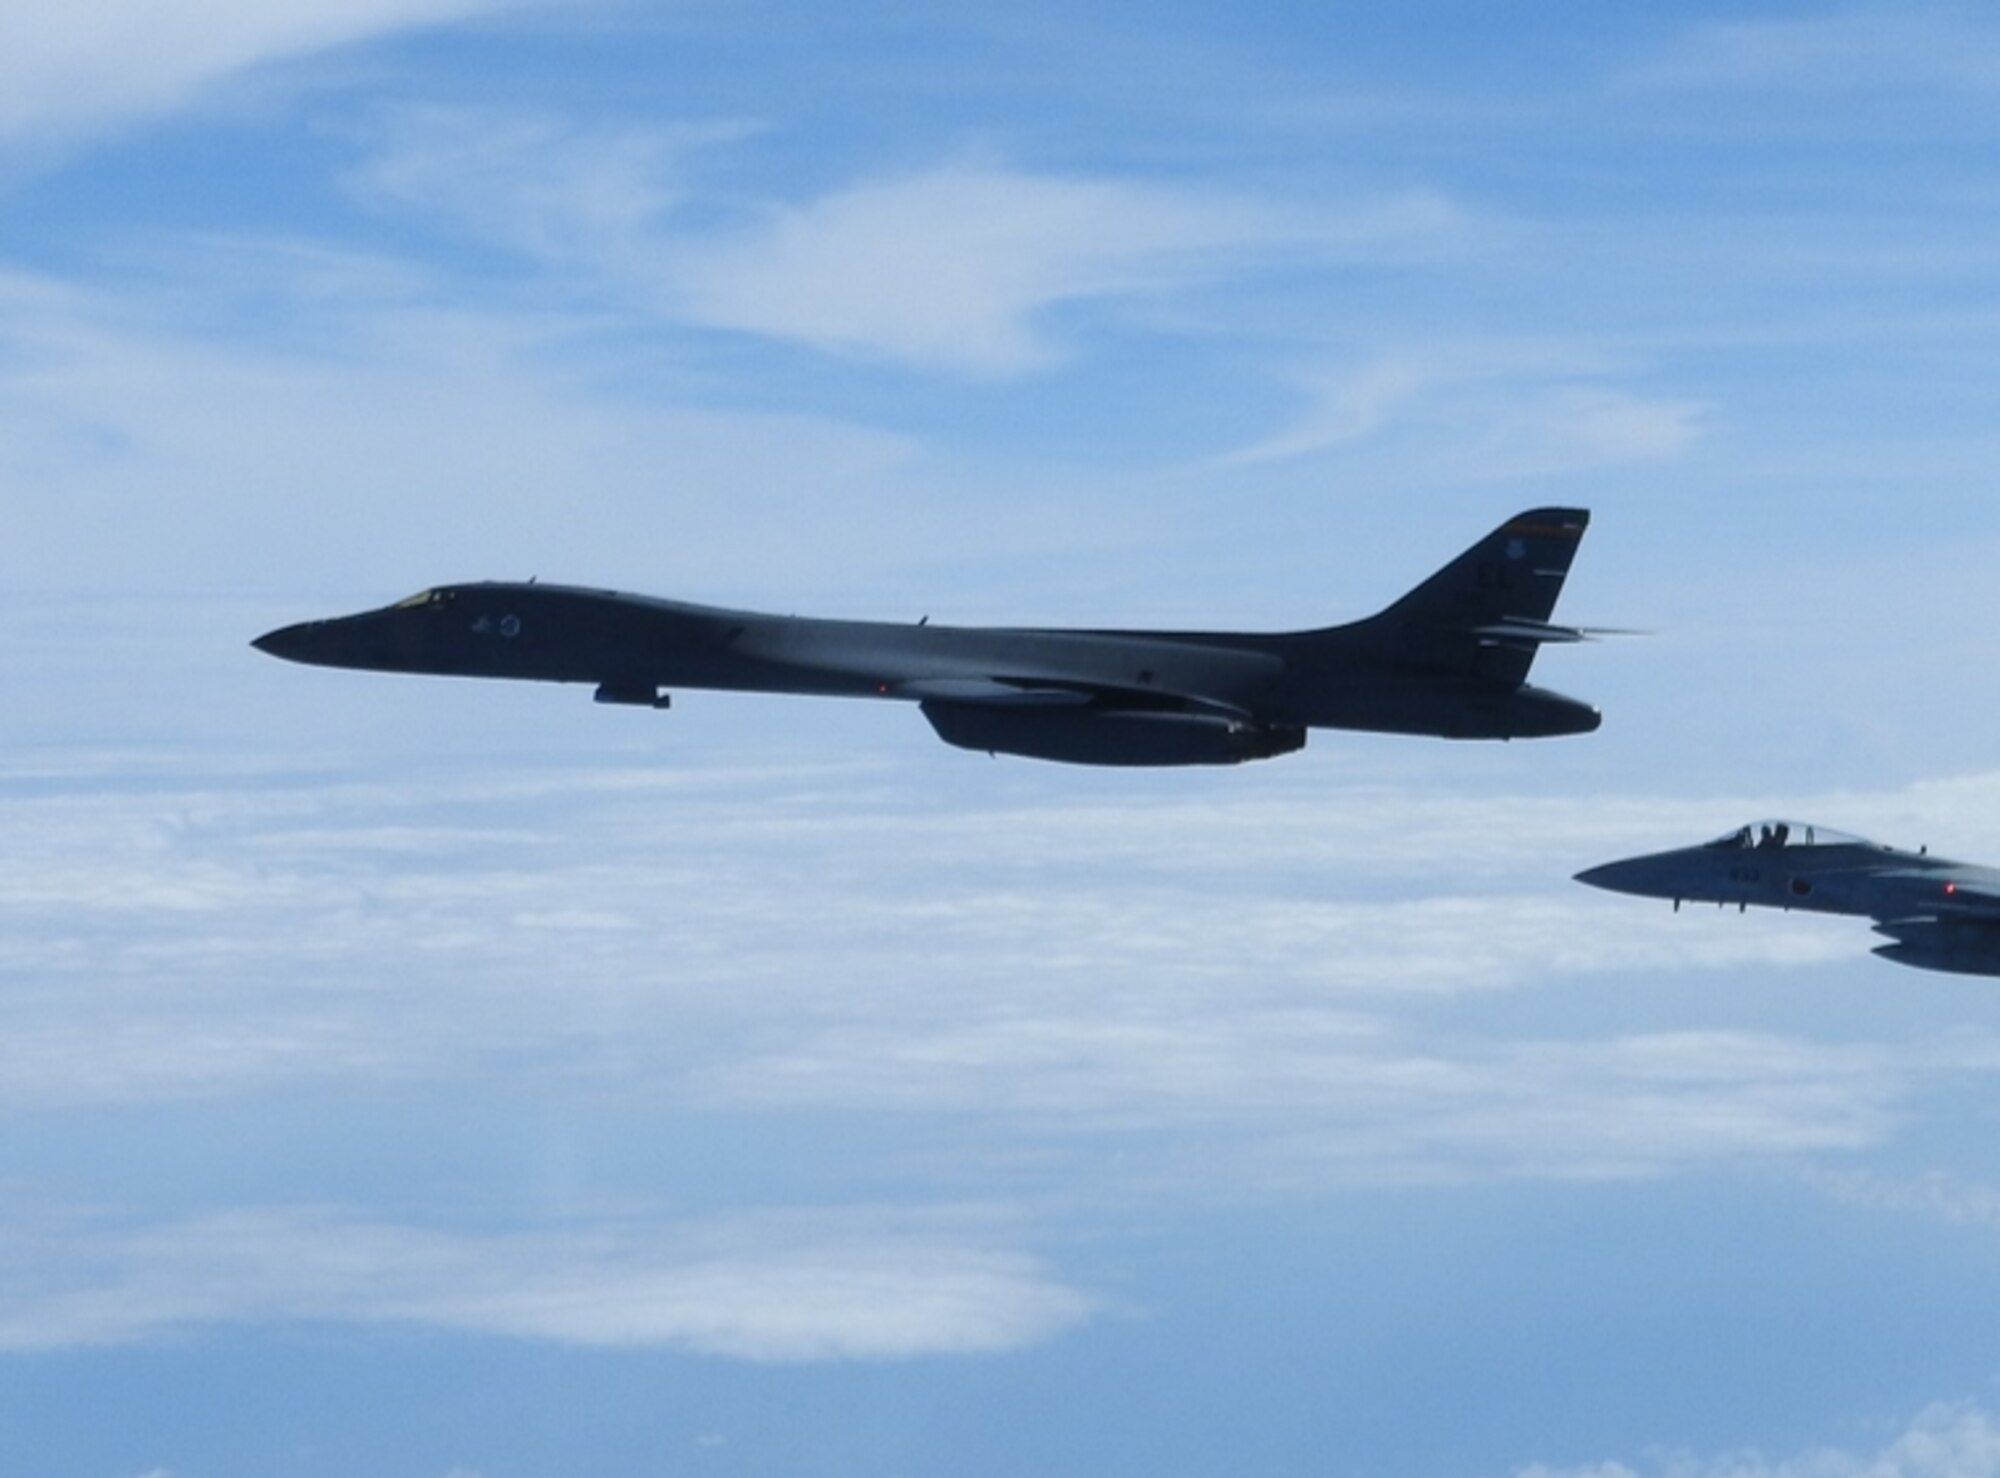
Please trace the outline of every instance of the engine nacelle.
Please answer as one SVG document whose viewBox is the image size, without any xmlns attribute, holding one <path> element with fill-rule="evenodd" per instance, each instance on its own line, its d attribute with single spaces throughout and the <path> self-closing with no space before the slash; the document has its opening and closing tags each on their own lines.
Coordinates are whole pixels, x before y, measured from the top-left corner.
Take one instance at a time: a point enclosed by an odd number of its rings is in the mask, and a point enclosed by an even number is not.
<svg viewBox="0 0 2000 1478">
<path fill-rule="evenodd" d="M 1875 955 L 1905 966 L 1942 972 L 2000 977 L 2000 927 L 1988 920 L 1946 918 L 1891 919 L 1874 925 L 1875 932 L 1890 936 L 1895 942 L 1875 947 Z"/>
<path fill-rule="evenodd" d="M 1063 762 L 1112 766 L 1225 765 L 1272 757 L 1303 748 L 1307 734 L 1303 728 L 1260 726 L 1215 714 L 1090 708 L 1042 708 L 927 701 L 920 708 L 942 740 L 959 748 Z"/>
</svg>

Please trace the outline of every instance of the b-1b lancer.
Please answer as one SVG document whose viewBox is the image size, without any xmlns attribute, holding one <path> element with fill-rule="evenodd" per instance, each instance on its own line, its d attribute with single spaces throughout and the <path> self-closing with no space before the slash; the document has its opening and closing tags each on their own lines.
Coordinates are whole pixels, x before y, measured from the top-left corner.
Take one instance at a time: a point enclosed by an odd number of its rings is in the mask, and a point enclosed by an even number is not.
<svg viewBox="0 0 2000 1478">
<path fill-rule="evenodd" d="M 1838 831 L 1799 822 L 1769 821 L 1749 825 L 1707 844 L 1612 862 L 1577 874 L 1576 881 L 1618 892 L 1682 901 L 1764 906 L 1870 917 L 1876 932 L 1890 939 L 1873 952 L 1893 962 L 1925 969 L 1975 975 L 2000 975 L 2000 870 L 1887 847 Z"/>
<path fill-rule="evenodd" d="M 1231 764 L 1299 750 L 1310 727 L 1469 739 L 1513 739 L 1589 732 L 1601 723 L 1595 708 L 1525 682 L 1541 645 L 1583 640 L 1584 631 L 1549 619 L 1589 517 L 1585 509 L 1525 511 L 1378 614 L 1352 624 L 1279 634 L 959 627 L 775 616 L 562 585 L 492 582 L 437 586 L 382 610 L 288 626 L 254 641 L 262 651 L 303 663 L 397 672 L 592 683 L 598 702 L 665 708 L 674 687 L 913 700 L 945 742 L 967 749 L 1102 766 Z"/>
</svg>

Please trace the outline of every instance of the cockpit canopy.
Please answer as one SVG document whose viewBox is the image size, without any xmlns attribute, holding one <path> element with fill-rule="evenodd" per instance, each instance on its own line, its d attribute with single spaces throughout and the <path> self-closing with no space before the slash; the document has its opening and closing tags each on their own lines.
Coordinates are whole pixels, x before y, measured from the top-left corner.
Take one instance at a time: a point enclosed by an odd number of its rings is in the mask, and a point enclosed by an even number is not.
<svg viewBox="0 0 2000 1478">
<path fill-rule="evenodd" d="M 1718 849 L 1758 849 L 1871 845 L 1858 836 L 1810 823 L 1774 819 L 1751 823 L 1706 845 Z"/>
<path fill-rule="evenodd" d="M 400 610 L 411 610 L 425 608 L 439 608 L 450 604 L 455 597 L 456 592 L 447 588 L 433 588 L 425 590 L 395 603 L 391 609 Z"/>
</svg>

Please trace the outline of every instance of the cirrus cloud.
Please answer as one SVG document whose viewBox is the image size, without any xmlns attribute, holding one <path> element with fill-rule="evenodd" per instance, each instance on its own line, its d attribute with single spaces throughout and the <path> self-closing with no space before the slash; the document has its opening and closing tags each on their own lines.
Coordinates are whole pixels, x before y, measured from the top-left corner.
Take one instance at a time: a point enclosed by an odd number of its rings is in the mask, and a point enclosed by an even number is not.
<svg viewBox="0 0 2000 1478">
<path fill-rule="evenodd" d="M 1284 264 L 1392 263 L 1460 236 L 1468 225 L 1461 209 L 1430 190 L 1386 191 L 1340 203 L 1304 203 L 1196 184 L 1099 174 L 1038 171 L 980 157 L 951 157 L 923 168 L 853 178 L 814 194 L 748 196 L 702 188 L 716 151 L 757 131 L 740 122 L 639 129 L 494 110 L 431 108 L 386 115 L 349 184 L 371 204 L 426 215 L 560 271 L 566 285 L 585 275 L 624 305 L 675 323 L 794 343 L 836 355 L 971 376 L 1006 377 L 1046 367 L 1066 357 L 1067 343 L 1053 321 L 1066 310 L 1191 291 Z"/>
<path fill-rule="evenodd" d="M 858 182 L 809 202 L 774 209 L 759 223 L 691 250 L 679 274 L 679 294 L 690 317 L 714 326 L 799 340 L 818 348 L 976 373 L 1007 374 L 1040 367 L 1061 354 L 1045 315 L 1082 300 L 1133 297 L 1225 277 L 1275 253 L 1373 254 L 1454 228 L 1456 211 L 1435 197 L 1417 195 L 1365 204 L 1334 221 L 1271 201 L 1124 180 L 1038 174 L 979 164 L 950 164 L 911 175 Z"/>
<path fill-rule="evenodd" d="M 83 132 L 182 106 L 207 86 L 261 64 L 287 60 L 394 32 L 451 22 L 521 4 L 523 0 L 291 0 L 278 6 L 251 0 L 82 0 L 64 5 L 20 4 L 0 7 L 0 143 L 40 135 Z"/>
</svg>

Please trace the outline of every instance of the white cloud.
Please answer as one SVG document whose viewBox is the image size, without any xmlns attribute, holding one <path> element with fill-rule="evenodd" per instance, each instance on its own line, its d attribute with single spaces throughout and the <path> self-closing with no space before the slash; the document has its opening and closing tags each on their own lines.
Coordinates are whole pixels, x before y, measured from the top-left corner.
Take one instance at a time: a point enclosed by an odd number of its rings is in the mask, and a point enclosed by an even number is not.
<svg viewBox="0 0 2000 1478">
<path fill-rule="evenodd" d="M 1071 1128 L 1236 1127 L 1242 1140 L 1230 1153 L 1232 1181 L 1318 1183 L 1523 1177 L 1586 1180 L 1645 1178 L 1741 1159 L 1865 1148 L 1887 1137 L 1895 1106 L 1921 1068 L 1891 1050 L 1839 1048 L 1767 1035 L 1723 1032 L 1659 1033 L 1601 1040 L 1418 1044 L 1382 1023 L 1246 1008 L 1234 1016 L 1147 1025 L 1051 1018 L 932 1031 L 874 1032 L 806 1044 L 792 1054 L 718 1070 L 714 1092 L 724 1104 L 790 1108 L 867 1106 L 935 1111 L 1003 1107 L 1014 1121 Z"/>
<path fill-rule="evenodd" d="M 348 176 L 349 187 L 370 204 L 442 217 L 484 239 L 553 262 L 635 277 L 648 269 L 642 249 L 686 196 L 686 158 L 704 148 L 742 137 L 746 129 L 724 125 L 646 128 L 583 125 L 560 115 L 433 106 L 392 111 L 377 121 L 372 155 Z"/>
<path fill-rule="evenodd" d="M 1819 1447 L 1784 1458 L 1769 1458 L 1752 1450 L 1710 1456 L 1678 1451 L 1659 1452 L 1632 1466 L 1618 1461 L 1571 1467 L 1536 1463 L 1515 1470 L 1515 1478 L 1993 1478 L 2000 1473 L 2000 1423 L 1975 1402 L 1940 1402 L 1919 1411 L 1903 1432 L 1871 1449 Z"/>
<path fill-rule="evenodd" d="M 1751 981 L 1830 968 L 1883 974 L 1862 924 L 1785 915 L 1685 913 L 1600 897 L 1566 881 L 1576 865 L 1717 829 L 1711 805 L 1343 790 L 1309 767 L 1227 800 L 1166 795 L 1180 775 L 1082 801 L 1064 772 L 993 769 L 984 799 L 922 803 L 963 757 L 912 748 L 913 778 L 859 762 L 577 762 L 561 772 L 463 758 L 409 779 L 288 774 L 245 764 L 236 786 L 176 780 L 0 784 L 0 827 L 38 839 L 35 853 L 0 858 L 0 962 L 35 984 L 0 1001 L 0 1106 L 23 1109 L 269 1095 L 288 1085 L 477 1082 L 493 1062 L 539 1092 L 588 1081 L 597 1092 L 708 1111 L 961 1113 L 993 1127 L 1078 1136 L 1172 1127 L 1238 1143 L 1228 1174 L 1242 1180 L 1654 1176 L 1700 1165 L 1862 1148 L 1886 1140 L 1924 1082 L 1995 1071 L 1994 1045 L 1975 1038 L 1852 1045 L 1770 1030 L 1633 1030 L 1563 1040 L 1525 1022 L 1492 1033 L 1443 1032 L 1423 1014 L 1439 1000 L 1635 974 L 1736 971 Z M 1930 796 L 1974 821 L 2000 803 L 1992 781 Z M 454 694 L 476 708 L 483 695 L 450 688 L 423 700 L 450 729 Z"/>
<path fill-rule="evenodd" d="M 1063 333 L 1052 322 L 1066 306 L 1130 299 L 1231 280 L 1272 262 L 1400 259 L 1463 230 L 1461 214 L 1434 195 L 1414 191 L 1328 210 L 1197 186 L 1029 171 L 976 159 L 852 182 L 804 200 L 749 199 L 726 189 L 697 193 L 687 181 L 697 152 L 743 136 L 740 124 L 644 130 L 580 128 L 540 117 L 431 109 L 386 120 L 377 152 L 352 178 L 367 197 L 449 219 L 480 236 L 552 264 L 571 281 L 583 270 L 626 305 L 677 322 L 800 343 L 828 352 L 972 375 L 1005 376 L 1042 367 L 1065 354 Z"/>
<path fill-rule="evenodd" d="M 396 31 L 444 23 L 518 4 L 521 0 L 288 0 L 280 5 L 251 0 L 78 0 L 63 4 L 16 3 L 0 7 L 0 141 L 96 128 L 182 106 L 209 84 L 263 63 L 286 60 Z"/>
<path fill-rule="evenodd" d="M 1928 1216 L 1950 1223 L 2000 1230 L 2000 1190 L 1961 1182 L 1938 1171 L 1915 1177 L 1896 1178 L 1865 1170 L 1814 1167 L 1801 1172 L 1802 1182 L 1844 1204 L 1870 1209 Z"/>
<path fill-rule="evenodd" d="M 1224 464 L 1270 461 L 1322 452 L 1371 438 L 1401 435 L 1408 455 L 1441 464 L 1445 473 L 1460 478 L 1551 476 L 1598 467 L 1672 458 L 1684 453 L 1699 436 L 1702 407 L 1685 399 L 1646 396 L 1618 387 L 1619 368 L 1584 350 L 1504 343 L 1442 345 L 1428 351 L 1404 349 L 1344 372 L 1313 371 L 1298 378 L 1307 405 L 1288 427 L 1224 458 Z"/>
<path fill-rule="evenodd" d="M 215 316 L 266 323 L 269 300 L 287 299 L 282 329 L 253 347 L 161 322 L 159 313 L 115 292 L 82 292 L 26 274 L 0 278 L 0 484 L 8 487 L 10 537 L 0 559 L 9 586 L 105 590 L 130 585 L 242 589 L 261 580 L 365 588 L 386 599 L 441 577 L 588 571 L 590 580 L 668 580 L 713 579 L 733 541 L 746 568 L 824 570 L 831 550 L 862 557 L 926 540 L 946 515 L 914 508 L 893 534 L 879 510 L 899 505 L 915 449 L 906 438 L 809 416 L 712 409 L 602 391 L 598 377 L 616 375 L 617 353 L 594 350 L 587 318 L 465 314 L 428 307 L 408 277 L 377 262 L 309 251 L 189 248 L 186 276 L 230 285 Z M 778 525 L 811 539 L 772 541 L 763 531 Z"/>
<path fill-rule="evenodd" d="M 964 1214 L 832 1210 L 679 1227 L 613 1218 L 583 1230 L 464 1233 L 396 1225 L 317 1207 L 220 1210 L 160 1226 L 120 1227 L 78 1215 L 0 1229 L 0 1350 L 26 1351 L 132 1344 L 219 1325 L 307 1322 L 408 1326 L 602 1348 L 674 1347 L 745 1360 L 787 1362 L 992 1353 L 1040 1343 L 1092 1316 L 1095 1300 L 1049 1279 L 1035 1258 L 994 1244 Z"/>
<path fill-rule="evenodd" d="M 1706 23 L 1695 27 L 1640 73 L 1641 81 L 1677 87 L 1846 91 L 1887 87 L 1946 88 L 1985 93 L 2000 87 L 2000 32 L 1981 8 L 1945 5 L 1902 5 L 1877 7 L 1858 6 L 1796 19 Z"/>
<path fill-rule="evenodd" d="M 1451 229 L 1454 213 L 1433 199 L 1411 199 L 1364 207 L 1342 222 L 1322 222 L 1295 208 L 1211 191 L 961 164 L 848 186 L 808 203 L 777 208 L 760 224 L 694 248 L 675 275 L 686 313 L 700 323 L 802 341 L 822 348 L 976 373 L 1008 374 L 1038 367 L 1062 352 L 1045 319 L 1064 304 L 1158 292 L 1233 274 L 1277 251 L 1322 254 L 1385 249 Z"/>
<path fill-rule="evenodd" d="M 1312 373 L 1299 377 L 1299 385 L 1309 404 L 1287 429 L 1228 456 L 1230 462 L 1258 462 L 1303 455 L 1337 447 L 1373 434 L 1402 413 L 1437 382 L 1432 367 L 1403 354 L 1381 359 L 1350 373 Z"/>
<path fill-rule="evenodd" d="M 1563 385 L 1536 388 L 1502 405 L 1487 439 L 1468 448 L 1467 458 L 1491 477 L 1549 476 L 1591 468 L 1672 458 L 1687 450 L 1699 433 L 1700 407 L 1682 399 L 1651 399 L 1606 386 Z"/>
</svg>

